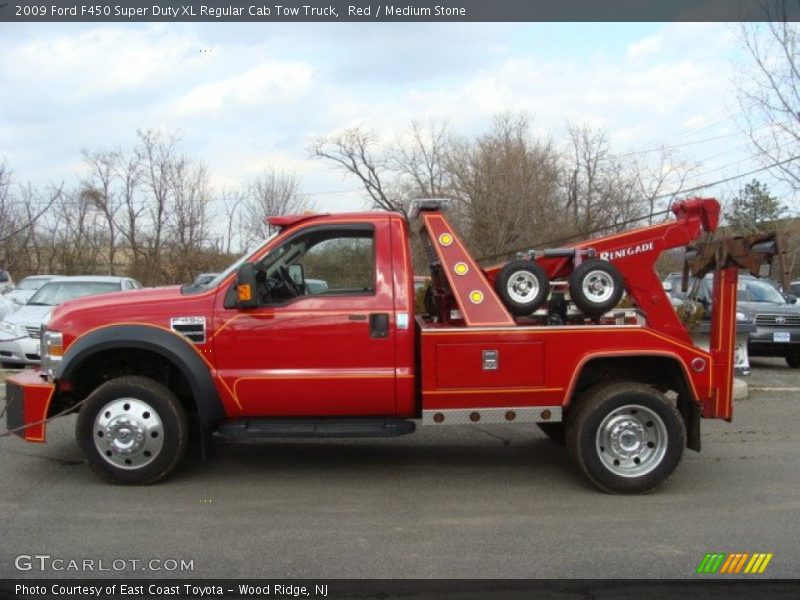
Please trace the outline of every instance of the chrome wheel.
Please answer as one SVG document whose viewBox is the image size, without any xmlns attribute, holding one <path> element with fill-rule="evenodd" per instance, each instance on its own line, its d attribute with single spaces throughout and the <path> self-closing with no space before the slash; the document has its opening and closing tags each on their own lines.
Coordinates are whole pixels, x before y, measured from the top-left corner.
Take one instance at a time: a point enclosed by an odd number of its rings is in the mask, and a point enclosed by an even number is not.
<svg viewBox="0 0 800 600">
<path fill-rule="evenodd" d="M 533 274 L 527 271 L 517 271 L 510 276 L 507 286 L 508 295 L 515 301 L 524 304 L 531 302 L 539 293 L 540 286 L 537 277 Z"/>
<path fill-rule="evenodd" d="M 615 285 L 614 281 L 609 273 L 603 270 L 592 270 L 584 277 L 581 285 L 583 293 L 586 299 L 597 304 L 601 304 L 609 300 L 615 292 Z"/>
<path fill-rule="evenodd" d="M 666 454 L 668 436 L 665 423 L 657 413 L 650 409 L 640 405 L 625 405 L 611 412 L 602 421 L 597 431 L 596 442 L 596 451 L 603 464 L 610 472 L 622 477 L 640 477 L 654 470 L 661 462 Z"/>
<path fill-rule="evenodd" d="M 161 419 L 155 410 L 146 402 L 133 398 L 120 398 L 107 403 L 98 413 L 94 421 L 93 440 L 98 453 L 111 465 L 124 469 L 136 469 L 144 467 L 157 458 L 164 444 L 164 427 Z"/>
</svg>

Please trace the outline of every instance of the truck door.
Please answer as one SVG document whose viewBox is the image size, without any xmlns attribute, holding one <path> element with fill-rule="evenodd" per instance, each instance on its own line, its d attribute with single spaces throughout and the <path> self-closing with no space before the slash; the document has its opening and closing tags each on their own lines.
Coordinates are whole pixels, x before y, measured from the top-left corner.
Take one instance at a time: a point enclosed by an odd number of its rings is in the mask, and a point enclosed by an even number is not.
<svg viewBox="0 0 800 600">
<path fill-rule="evenodd" d="M 395 334 L 392 321 L 394 296 L 389 218 L 307 225 L 285 239 L 255 264 L 260 306 L 252 309 L 224 308 L 221 304 L 215 314 L 214 350 L 219 374 L 243 414 L 269 416 L 389 415 L 395 413 Z"/>
</svg>

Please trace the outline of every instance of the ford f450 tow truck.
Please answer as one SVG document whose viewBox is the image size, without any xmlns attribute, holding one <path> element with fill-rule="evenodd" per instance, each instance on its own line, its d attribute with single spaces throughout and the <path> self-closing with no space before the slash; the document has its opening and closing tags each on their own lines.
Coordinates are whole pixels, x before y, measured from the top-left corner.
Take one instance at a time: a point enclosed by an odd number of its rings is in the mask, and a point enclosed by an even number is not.
<svg viewBox="0 0 800 600">
<path fill-rule="evenodd" d="M 482 269 L 464 246 L 436 201 L 417 201 L 409 219 L 395 213 L 311 214 L 269 218 L 277 233 L 262 246 L 205 284 L 152 289 L 75 300 L 59 307 L 42 333 L 41 371 L 27 371 L 7 379 L 7 426 L 29 442 L 45 442 L 48 418 L 77 411 L 77 440 L 93 470 L 114 483 L 150 484 L 169 474 L 184 456 L 191 422 L 207 443 L 212 433 L 233 438 L 392 436 L 412 433 L 417 425 L 538 424 L 550 436 L 565 443 L 575 463 L 596 486 L 608 492 L 642 492 L 654 488 L 674 471 L 686 447 L 700 451 L 700 418 L 731 420 L 737 268 L 752 268 L 770 253 L 741 239 L 705 243 L 695 253 L 694 273 L 714 271 L 711 346 L 706 350 L 695 346 L 665 293 L 653 265 L 664 250 L 686 246 L 717 227 L 720 207 L 716 200 L 694 198 L 673 206 L 674 220 L 523 257 L 506 265 Z M 416 314 L 409 230 L 417 227 L 429 262 L 432 284 L 427 314 Z M 570 295 L 584 310 L 566 310 L 567 294 L 553 292 L 548 303 L 540 288 L 569 277 Z M 633 308 L 591 313 L 592 302 L 606 311 L 622 285 Z"/>
</svg>

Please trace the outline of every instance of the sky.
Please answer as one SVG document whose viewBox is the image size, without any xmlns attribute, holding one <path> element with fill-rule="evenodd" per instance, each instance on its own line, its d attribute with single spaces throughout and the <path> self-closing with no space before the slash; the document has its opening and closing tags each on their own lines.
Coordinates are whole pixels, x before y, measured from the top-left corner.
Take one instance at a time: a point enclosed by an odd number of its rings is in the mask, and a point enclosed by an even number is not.
<svg viewBox="0 0 800 600">
<path fill-rule="evenodd" d="M 686 185 L 701 184 L 745 173 L 760 166 L 744 133 L 734 83 L 749 66 L 737 39 L 737 25 L 721 23 L 468 23 L 316 23 L 10 24 L 0 24 L 0 150 L 18 182 L 76 184 L 82 171 L 80 151 L 133 145 L 137 129 L 166 129 L 180 132 L 186 152 L 207 164 L 215 186 L 235 186 L 269 168 L 295 172 L 320 211 L 360 210 L 366 201 L 356 182 L 324 162 L 309 158 L 309 141 L 357 125 L 376 130 L 387 145 L 397 141 L 413 120 L 446 120 L 455 133 L 472 136 L 488 129 L 495 114 L 512 111 L 530 115 L 536 133 L 563 144 L 567 121 L 606 129 L 613 151 L 644 157 L 660 144 L 672 147 L 675 158 L 700 165 Z M 708 194 L 730 194 L 747 180 L 707 190 Z"/>
</svg>

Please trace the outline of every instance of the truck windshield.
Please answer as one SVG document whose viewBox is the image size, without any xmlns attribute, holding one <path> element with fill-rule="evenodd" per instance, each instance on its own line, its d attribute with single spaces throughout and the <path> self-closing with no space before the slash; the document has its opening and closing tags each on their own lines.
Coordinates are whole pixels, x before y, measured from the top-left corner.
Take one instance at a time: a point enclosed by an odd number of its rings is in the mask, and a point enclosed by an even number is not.
<svg viewBox="0 0 800 600">
<path fill-rule="evenodd" d="M 203 283 L 194 283 L 186 285 L 182 287 L 182 292 L 192 294 L 203 290 L 207 290 L 217 286 L 239 268 L 243 263 L 247 261 L 267 243 L 277 236 L 277 232 L 267 238 L 253 250 L 248 250 L 238 259 L 226 269 L 211 279 Z"/>
</svg>

